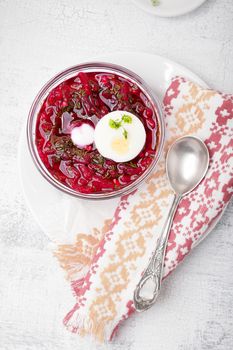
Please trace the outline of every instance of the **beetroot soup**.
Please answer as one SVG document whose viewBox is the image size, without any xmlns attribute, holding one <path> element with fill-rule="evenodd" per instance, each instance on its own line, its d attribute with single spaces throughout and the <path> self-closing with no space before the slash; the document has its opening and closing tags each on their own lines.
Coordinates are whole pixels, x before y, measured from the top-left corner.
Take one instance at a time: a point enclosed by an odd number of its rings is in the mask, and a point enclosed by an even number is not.
<svg viewBox="0 0 233 350">
<path fill-rule="evenodd" d="M 151 164 L 157 151 L 159 132 L 157 118 L 147 97 L 137 85 L 126 79 L 116 74 L 96 72 L 86 73 L 82 72 L 60 84 L 52 90 L 44 101 L 37 117 L 36 130 L 36 144 L 39 155 L 43 163 L 54 178 L 66 186 L 80 193 L 106 193 L 118 190 L 137 180 Z M 145 145 L 139 154 L 132 160 L 118 163 L 101 155 L 96 148 L 94 143 L 81 147 L 74 144 L 71 138 L 71 133 L 74 128 L 86 124 L 94 128 L 102 117 L 110 112 L 119 110 L 130 112 L 139 118 L 145 128 L 146 136 Z"/>
</svg>

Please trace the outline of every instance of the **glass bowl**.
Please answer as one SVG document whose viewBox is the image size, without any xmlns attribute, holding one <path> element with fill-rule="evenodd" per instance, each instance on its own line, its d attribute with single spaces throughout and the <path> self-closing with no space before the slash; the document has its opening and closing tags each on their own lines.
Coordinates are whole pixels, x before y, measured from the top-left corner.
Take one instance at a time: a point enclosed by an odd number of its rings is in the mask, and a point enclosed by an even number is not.
<svg viewBox="0 0 233 350">
<path fill-rule="evenodd" d="M 163 148 L 164 138 L 164 122 L 161 104 L 159 100 L 145 82 L 138 75 L 123 67 L 112 64 L 100 62 L 92 62 L 77 65 L 69 68 L 58 74 L 45 84 L 36 97 L 31 107 L 28 118 L 27 125 L 27 137 L 28 145 L 31 155 L 36 167 L 44 178 L 52 185 L 65 193 L 79 198 L 88 199 L 106 199 L 121 196 L 129 193 L 138 188 L 149 176 L 157 164 Z M 62 82 L 78 74 L 80 72 L 99 72 L 116 74 L 128 80 L 137 85 L 146 96 L 150 102 L 153 110 L 157 116 L 158 128 L 157 150 L 154 159 L 150 165 L 135 181 L 124 187 L 111 192 L 89 193 L 84 193 L 78 192 L 73 189 L 66 186 L 54 178 L 44 165 L 38 153 L 35 140 L 35 134 L 37 117 L 41 107 L 45 99 L 53 88 L 54 88 Z"/>
</svg>

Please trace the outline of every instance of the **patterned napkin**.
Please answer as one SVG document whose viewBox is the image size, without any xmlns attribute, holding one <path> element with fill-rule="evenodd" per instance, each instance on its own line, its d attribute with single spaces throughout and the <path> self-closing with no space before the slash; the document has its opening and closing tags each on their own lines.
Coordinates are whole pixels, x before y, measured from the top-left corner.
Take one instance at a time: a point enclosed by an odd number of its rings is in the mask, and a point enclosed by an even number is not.
<svg viewBox="0 0 233 350">
<path fill-rule="evenodd" d="M 179 137 L 186 135 L 196 135 L 205 141 L 210 153 L 210 166 L 205 178 L 196 189 L 182 199 L 179 205 L 170 234 L 165 260 L 164 277 L 168 276 L 184 258 L 210 231 L 228 203 L 233 193 L 233 96 L 202 88 L 196 84 L 181 77 L 173 78 L 164 98 L 164 106 L 166 125 L 166 137 L 164 153 L 155 171 L 144 185 L 137 191 L 120 199 L 118 204 L 106 201 L 99 206 L 94 202 L 85 204 L 82 212 L 72 224 L 72 232 L 76 232 L 69 243 L 59 245 L 55 253 L 61 265 L 66 271 L 76 297 L 76 302 L 73 308 L 63 320 L 68 329 L 81 335 L 90 334 L 101 341 L 111 339 L 121 322 L 128 318 L 130 314 L 134 312 L 133 299 L 134 290 L 144 269 L 147 265 L 162 229 L 173 199 L 173 194 L 168 183 L 165 172 L 165 156 L 169 146 Z M 105 217 L 105 208 L 114 204 L 114 217 Z M 94 221 L 95 217 L 101 217 L 101 222 Z M 99 224 L 99 228 L 92 227 Z"/>
</svg>

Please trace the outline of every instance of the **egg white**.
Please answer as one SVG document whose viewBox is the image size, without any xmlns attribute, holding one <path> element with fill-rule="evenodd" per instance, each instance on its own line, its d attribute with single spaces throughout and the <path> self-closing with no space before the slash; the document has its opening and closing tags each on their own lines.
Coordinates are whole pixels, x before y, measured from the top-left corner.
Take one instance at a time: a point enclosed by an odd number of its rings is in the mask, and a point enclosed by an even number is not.
<svg viewBox="0 0 233 350">
<path fill-rule="evenodd" d="M 116 162 L 126 162 L 131 160 L 135 158 L 141 151 L 145 144 L 146 138 L 146 134 L 145 129 L 142 123 L 138 117 L 131 113 L 127 111 L 114 111 L 102 117 L 96 126 L 94 134 L 94 140 L 96 147 L 100 154 L 104 157 L 112 160 Z M 114 120 L 121 120 L 123 115 L 129 115 L 132 119 L 132 123 L 123 123 L 123 128 L 121 127 L 117 129 L 111 128 L 109 124 L 110 119 Z M 122 148 L 126 151 L 122 153 L 113 146 L 116 140 L 119 145 L 122 141 Z M 124 137 L 123 132 L 125 128 L 127 135 L 127 139 Z"/>
</svg>

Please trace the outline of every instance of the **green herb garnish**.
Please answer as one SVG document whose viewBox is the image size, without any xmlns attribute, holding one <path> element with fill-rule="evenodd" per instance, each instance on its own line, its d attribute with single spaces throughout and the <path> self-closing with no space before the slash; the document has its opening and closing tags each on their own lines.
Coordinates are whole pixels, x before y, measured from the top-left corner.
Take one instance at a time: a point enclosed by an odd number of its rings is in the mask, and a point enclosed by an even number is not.
<svg viewBox="0 0 233 350">
<path fill-rule="evenodd" d="M 152 5 L 154 6 L 158 6 L 160 3 L 160 1 L 158 0 L 151 0 Z"/>
<path fill-rule="evenodd" d="M 109 122 L 109 126 L 114 129 L 117 129 L 122 128 L 123 130 L 123 136 L 124 136 L 126 140 L 128 136 L 128 133 L 126 129 L 124 128 L 124 124 L 131 124 L 132 122 L 132 117 L 129 115 L 124 114 L 121 118 L 121 120 L 117 119 L 116 120 L 110 119 Z"/>
<path fill-rule="evenodd" d="M 129 162 L 129 166 L 133 168 L 137 168 L 137 165 L 131 161 Z"/>
<path fill-rule="evenodd" d="M 128 136 L 128 131 L 127 133 L 126 129 L 123 130 L 123 135 L 125 138 L 126 140 Z"/>
<path fill-rule="evenodd" d="M 114 129 L 117 129 L 121 127 L 121 123 L 123 122 L 117 119 L 117 120 L 110 119 L 109 122 L 109 126 Z"/>
<path fill-rule="evenodd" d="M 122 117 L 122 121 L 125 123 L 132 123 L 132 117 L 128 115 L 124 114 Z"/>
</svg>

